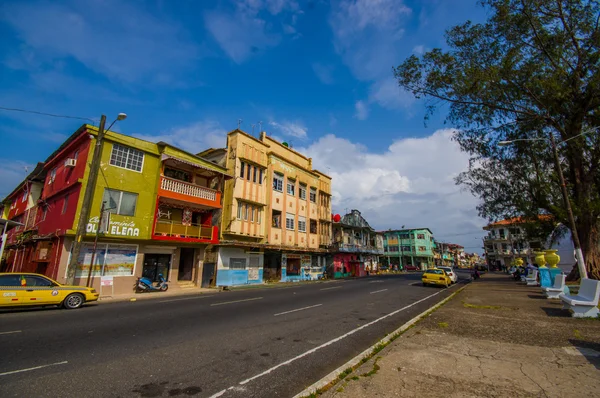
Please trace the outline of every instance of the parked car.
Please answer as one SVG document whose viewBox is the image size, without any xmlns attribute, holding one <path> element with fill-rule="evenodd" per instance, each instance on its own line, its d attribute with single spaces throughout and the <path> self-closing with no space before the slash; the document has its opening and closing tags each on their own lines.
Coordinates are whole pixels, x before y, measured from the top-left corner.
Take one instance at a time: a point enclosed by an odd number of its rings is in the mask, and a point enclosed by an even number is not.
<svg viewBox="0 0 600 398">
<path fill-rule="evenodd" d="M 438 285 L 448 287 L 452 284 L 451 280 L 444 270 L 436 268 L 432 269 L 429 269 L 422 274 L 422 280 L 423 286 L 434 285 Z"/>
<path fill-rule="evenodd" d="M 456 273 L 452 268 L 453 267 L 442 266 L 437 268 L 444 270 L 450 278 L 452 282 L 452 283 L 456 283 L 458 281 L 458 277 Z"/>
<path fill-rule="evenodd" d="M 406 271 L 419 271 L 420 269 L 419 267 L 412 265 L 408 265 L 404 267 Z"/>
<path fill-rule="evenodd" d="M 95 289 L 81 286 L 75 286 L 63 285 L 41 274 L 29 273 L 0 273 L 0 307 L 37 306 L 58 305 L 68 309 L 75 309 L 80 307 L 86 302 L 98 301 L 99 295 Z"/>
</svg>

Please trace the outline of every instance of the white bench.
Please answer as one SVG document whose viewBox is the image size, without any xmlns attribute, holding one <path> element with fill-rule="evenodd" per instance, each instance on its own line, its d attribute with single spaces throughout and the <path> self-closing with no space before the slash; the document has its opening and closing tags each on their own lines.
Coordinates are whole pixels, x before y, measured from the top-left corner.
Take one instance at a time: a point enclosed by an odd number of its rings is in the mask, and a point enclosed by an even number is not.
<svg viewBox="0 0 600 398">
<path fill-rule="evenodd" d="M 577 295 L 567 295 L 563 293 L 559 295 L 563 303 L 563 308 L 571 311 L 573 317 L 583 318 L 584 317 L 596 317 L 600 312 L 598 308 L 600 293 L 600 281 L 585 278 L 581 280 L 581 284 Z"/>
<path fill-rule="evenodd" d="M 538 282 L 537 281 L 538 271 L 536 270 L 534 270 L 532 275 L 531 277 L 527 276 L 525 280 L 527 282 L 527 286 L 537 286 Z"/>
<path fill-rule="evenodd" d="M 555 275 L 554 280 L 554 284 L 550 287 L 542 287 L 542 290 L 545 294 L 548 299 L 560 299 L 559 295 L 564 292 L 566 275 L 562 273 Z"/>
</svg>

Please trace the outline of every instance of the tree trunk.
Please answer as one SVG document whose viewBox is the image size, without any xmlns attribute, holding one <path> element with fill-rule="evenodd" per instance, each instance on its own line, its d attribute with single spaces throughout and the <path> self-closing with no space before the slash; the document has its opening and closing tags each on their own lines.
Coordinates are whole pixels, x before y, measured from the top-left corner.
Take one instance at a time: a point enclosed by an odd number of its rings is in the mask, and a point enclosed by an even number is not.
<svg viewBox="0 0 600 398">
<path fill-rule="evenodd" d="M 600 280 L 600 240 L 599 242 L 600 235 L 596 221 L 591 219 L 587 220 L 578 220 L 580 223 L 578 230 L 579 237 L 588 275 L 588 278 L 593 279 Z M 576 263 L 567 277 L 567 281 L 574 281 L 580 279 L 579 271 Z"/>
</svg>

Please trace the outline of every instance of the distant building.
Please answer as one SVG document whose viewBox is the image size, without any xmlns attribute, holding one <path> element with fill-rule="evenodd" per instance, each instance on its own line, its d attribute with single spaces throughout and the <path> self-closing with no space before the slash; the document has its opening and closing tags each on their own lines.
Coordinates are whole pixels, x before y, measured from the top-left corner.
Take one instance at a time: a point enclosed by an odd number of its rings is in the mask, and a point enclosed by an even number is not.
<svg viewBox="0 0 600 398">
<path fill-rule="evenodd" d="M 497 268 L 510 267 L 512 262 L 517 258 L 522 258 L 525 262 L 534 263 L 534 251 L 542 250 L 543 246 L 542 240 L 527 240 L 525 234 L 524 225 L 527 221 L 522 218 L 511 218 L 492 223 L 482 228 L 489 232 L 484 238 L 484 242 L 485 258 L 488 266 Z"/>
<path fill-rule="evenodd" d="M 413 229 L 407 229 L 383 231 L 384 241 L 384 256 L 390 266 L 400 266 L 404 267 L 408 265 L 416 266 L 424 270 L 434 265 L 434 238 L 432 232 L 427 228 L 415 228 Z"/>
<path fill-rule="evenodd" d="M 333 276 L 337 278 L 347 276 L 365 276 L 368 271 L 376 271 L 379 267 L 379 262 L 378 257 L 383 254 L 383 234 L 375 231 L 362 216 L 359 210 L 351 210 L 351 212 L 341 217 L 340 222 L 333 222 L 333 240 L 332 251 L 335 253 L 333 259 Z"/>
</svg>

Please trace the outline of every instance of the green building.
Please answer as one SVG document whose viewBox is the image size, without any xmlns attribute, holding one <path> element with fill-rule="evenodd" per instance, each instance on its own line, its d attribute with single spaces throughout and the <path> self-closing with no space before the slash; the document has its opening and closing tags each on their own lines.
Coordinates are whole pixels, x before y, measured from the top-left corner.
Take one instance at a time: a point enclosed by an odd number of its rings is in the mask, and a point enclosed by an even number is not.
<svg viewBox="0 0 600 398">
<path fill-rule="evenodd" d="M 412 266 L 416 266 L 423 270 L 434 265 L 434 238 L 432 232 L 427 228 L 416 228 L 412 229 L 404 229 L 383 231 L 384 241 L 384 258 L 390 266 L 396 265 L 400 267 Z"/>
</svg>

